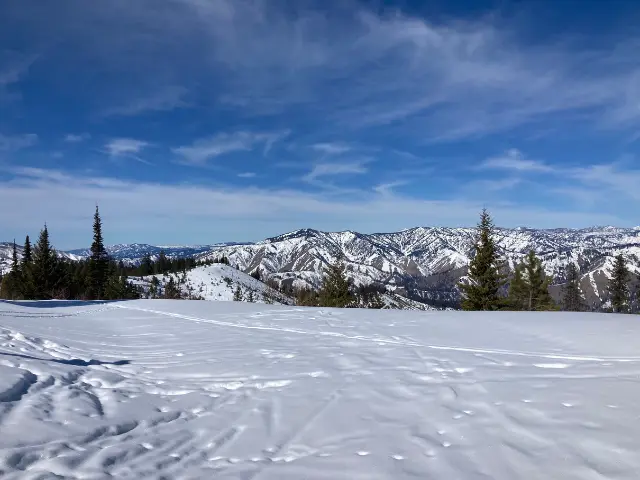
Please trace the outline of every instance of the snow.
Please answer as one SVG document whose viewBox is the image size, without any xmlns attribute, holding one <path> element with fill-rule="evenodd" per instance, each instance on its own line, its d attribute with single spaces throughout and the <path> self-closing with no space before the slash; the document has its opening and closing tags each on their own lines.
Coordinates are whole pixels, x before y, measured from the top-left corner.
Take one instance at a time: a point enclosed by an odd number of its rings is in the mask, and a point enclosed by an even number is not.
<svg viewBox="0 0 640 480">
<path fill-rule="evenodd" d="M 424 312 L 320 309 L 227 302 L 141 300 L 126 302 L 0 302 L 0 477 L 8 479 L 63 478 L 296 479 L 601 479 L 636 479 L 640 469 L 638 416 L 640 322 L 633 316 L 589 314 Z"/>
</svg>

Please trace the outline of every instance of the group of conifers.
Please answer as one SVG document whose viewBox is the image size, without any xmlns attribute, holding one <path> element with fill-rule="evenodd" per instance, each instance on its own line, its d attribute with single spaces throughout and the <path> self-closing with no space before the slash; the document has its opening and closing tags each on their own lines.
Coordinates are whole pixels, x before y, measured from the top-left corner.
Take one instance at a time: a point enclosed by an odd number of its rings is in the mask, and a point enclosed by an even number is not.
<svg viewBox="0 0 640 480">
<path fill-rule="evenodd" d="M 26 236 L 23 250 L 22 261 L 18 260 L 16 245 L 14 240 L 11 271 L 3 277 L 0 287 L 0 297 L 7 299 L 43 300 L 52 299 L 77 299 L 86 300 L 139 298 L 139 292 L 127 279 L 116 262 L 110 259 L 103 242 L 102 225 L 98 207 L 96 207 L 93 224 L 93 239 L 90 258 L 80 262 L 66 260 L 60 257 L 51 245 L 47 225 L 41 230 L 38 240 L 32 249 L 29 236 Z"/>
<path fill-rule="evenodd" d="M 184 265 L 172 265 L 162 254 L 157 266 L 147 255 L 141 265 L 128 272 L 124 266 L 110 259 L 103 242 L 101 219 L 97 205 L 93 220 L 93 238 L 90 257 L 82 262 L 66 261 L 60 258 L 50 244 L 47 226 L 42 229 L 37 242 L 32 249 L 28 234 L 25 240 L 22 261 L 18 260 L 17 250 L 14 240 L 11 272 L 3 277 L 0 287 L 0 299 L 119 299 L 140 298 L 140 292 L 127 279 L 127 273 L 142 274 L 162 273 L 172 267 L 192 268 L 197 262 L 181 260 Z M 500 254 L 495 237 L 492 219 L 485 208 L 481 215 L 474 249 L 475 253 L 470 263 L 467 277 L 458 284 L 462 294 L 462 309 L 480 311 L 507 310 L 536 311 L 552 310 L 583 311 L 588 309 L 580 284 L 580 276 L 577 268 L 572 262 L 568 265 L 561 303 L 557 304 L 549 293 L 550 278 L 546 275 L 541 261 L 532 250 L 510 275 Z M 361 287 L 357 290 L 349 280 L 344 263 L 339 261 L 325 269 L 322 285 L 318 291 L 306 289 L 293 292 L 299 305 L 334 307 L 356 307 L 383 308 L 385 304 L 381 296 L 385 289 Z M 614 270 L 608 286 L 608 297 L 613 313 L 629 312 L 631 303 L 629 283 L 630 274 L 622 254 L 615 258 Z"/>
<path fill-rule="evenodd" d="M 474 247 L 475 254 L 469 266 L 467 281 L 458 283 L 463 295 L 462 306 L 463 310 L 505 310 L 538 311 L 552 310 L 583 311 L 588 309 L 584 296 L 580 287 L 580 277 L 577 267 L 572 262 L 568 265 L 561 303 L 557 304 L 549 293 L 550 278 L 545 274 L 542 262 L 532 250 L 516 268 L 511 276 L 499 252 L 494 234 L 494 226 L 490 216 L 486 209 L 482 212 L 478 228 L 478 233 Z M 610 312 L 621 313 L 629 311 L 631 302 L 629 285 L 631 276 L 623 256 L 619 254 L 615 258 L 613 273 L 608 285 L 608 299 L 611 305 Z"/>
</svg>

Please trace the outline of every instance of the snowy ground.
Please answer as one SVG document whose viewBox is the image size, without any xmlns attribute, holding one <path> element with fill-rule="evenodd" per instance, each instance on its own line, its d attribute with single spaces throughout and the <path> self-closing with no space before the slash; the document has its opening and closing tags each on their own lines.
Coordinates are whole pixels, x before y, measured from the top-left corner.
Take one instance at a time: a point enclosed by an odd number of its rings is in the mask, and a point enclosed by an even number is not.
<svg viewBox="0 0 640 480">
<path fill-rule="evenodd" d="M 381 311 L 311 309 L 232 302 L 140 301 L 88 305 L 80 302 L 0 303 L 0 477 L 10 479 L 72 478 L 271 479 L 541 479 L 640 479 L 640 341 L 640 321 L 635 316 L 584 314 L 539 314 Z"/>
</svg>

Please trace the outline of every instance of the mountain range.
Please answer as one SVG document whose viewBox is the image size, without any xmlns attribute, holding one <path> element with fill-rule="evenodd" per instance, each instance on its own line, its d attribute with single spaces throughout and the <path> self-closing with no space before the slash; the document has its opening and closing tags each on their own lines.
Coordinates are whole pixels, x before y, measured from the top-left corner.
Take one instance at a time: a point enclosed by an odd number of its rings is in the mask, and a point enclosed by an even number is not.
<svg viewBox="0 0 640 480">
<path fill-rule="evenodd" d="M 323 266 L 341 257 L 345 262 L 350 276 L 356 284 L 384 284 L 391 291 L 412 299 L 439 306 L 455 306 L 459 300 L 459 293 L 455 285 L 467 272 L 467 267 L 472 257 L 476 228 L 417 227 L 398 232 L 365 234 L 350 231 L 340 232 L 323 232 L 311 229 L 304 229 L 277 236 L 255 243 L 200 245 L 194 246 L 158 246 L 143 244 L 124 244 L 107 247 L 108 252 L 116 259 L 131 263 L 139 262 L 146 253 L 156 258 L 162 249 L 170 257 L 193 256 L 201 260 L 227 257 L 232 265 L 249 274 L 259 269 L 263 277 L 285 285 L 317 287 L 321 281 Z M 543 260 L 546 273 L 553 278 L 552 295 L 559 298 L 568 263 L 577 265 L 581 273 L 581 285 L 588 303 L 595 307 L 606 301 L 606 285 L 610 277 L 615 255 L 621 253 L 636 278 L 640 272 L 640 227 L 622 228 L 608 226 L 579 229 L 565 229 L 497 228 L 495 232 L 498 246 L 509 267 L 514 268 L 531 249 Z M 0 268 L 7 270 L 11 257 L 11 243 L 0 244 Z M 62 256 L 73 259 L 85 258 L 89 253 L 87 249 L 61 252 Z M 637 287 L 637 278 L 631 287 Z"/>
</svg>

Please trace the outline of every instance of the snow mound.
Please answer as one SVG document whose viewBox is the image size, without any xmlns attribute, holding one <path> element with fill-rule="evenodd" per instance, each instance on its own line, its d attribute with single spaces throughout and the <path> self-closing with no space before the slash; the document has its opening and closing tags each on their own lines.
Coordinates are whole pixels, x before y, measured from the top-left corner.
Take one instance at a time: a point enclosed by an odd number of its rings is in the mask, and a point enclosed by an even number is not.
<svg viewBox="0 0 640 480">
<path fill-rule="evenodd" d="M 557 479 L 610 478 L 636 480 L 639 469 L 637 418 L 640 414 L 639 354 L 640 324 L 634 316 L 593 314 L 425 312 L 307 308 L 228 302 L 143 300 L 102 304 L 74 302 L 0 302 L 0 475 L 4 479 L 43 478 L 249 478 L 265 480 L 378 478 L 383 479 Z"/>
</svg>

